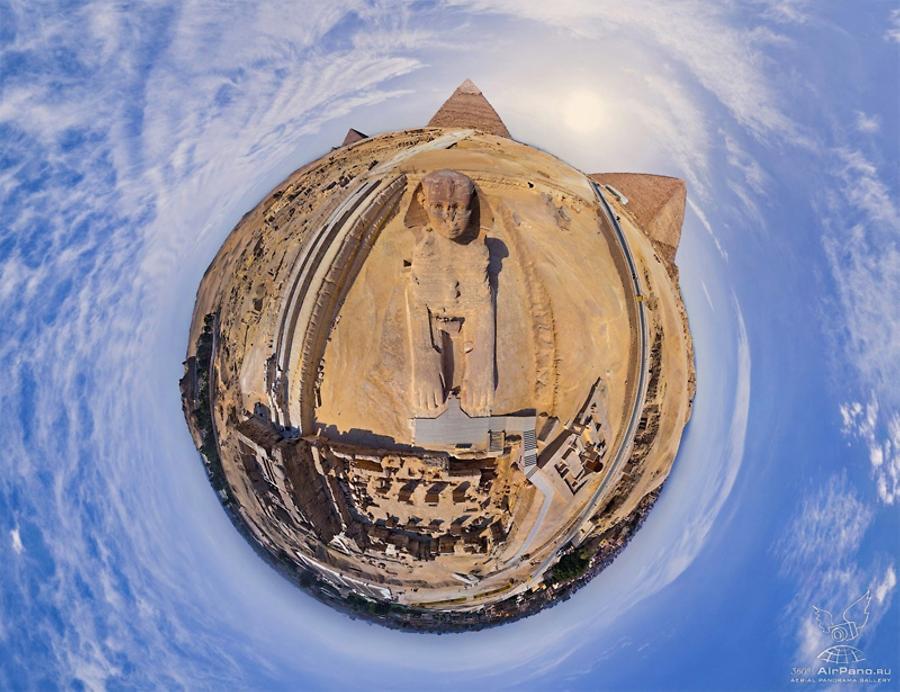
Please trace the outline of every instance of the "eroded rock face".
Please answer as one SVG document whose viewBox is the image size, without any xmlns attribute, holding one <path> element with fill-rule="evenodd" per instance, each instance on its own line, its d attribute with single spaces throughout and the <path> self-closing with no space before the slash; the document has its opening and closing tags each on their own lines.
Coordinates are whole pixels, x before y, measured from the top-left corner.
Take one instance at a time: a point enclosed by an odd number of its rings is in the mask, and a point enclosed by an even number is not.
<svg viewBox="0 0 900 692">
<path fill-rule="evenodd" d="M 678 290 L 647 236 L 626 216 L 619 235 L 599 193 L 585 175 L 543 152 L 506 138 L 463 128 L 454 120 L 452 129 L 431 128 L 359 138 L 293 174 L 238 224 L 209 268 L 199 290 L 182 394 L 188 422 L 215 486 L 238 528 L 275 563 L 327 602 L 409 628 L 450 629 L 504 621 L 546 606 L 568 584 L 604 565 L 638 525 L 670 467 L 690 410 L 692 370 L 689 339 Z M 554 567 L 574 544 L 581 552 Z"/>
</svg>

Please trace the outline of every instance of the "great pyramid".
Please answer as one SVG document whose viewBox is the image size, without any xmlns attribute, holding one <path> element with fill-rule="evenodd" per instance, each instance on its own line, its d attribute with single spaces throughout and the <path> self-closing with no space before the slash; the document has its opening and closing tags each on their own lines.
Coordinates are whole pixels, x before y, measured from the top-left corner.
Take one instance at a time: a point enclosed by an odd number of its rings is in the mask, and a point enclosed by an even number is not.
<svg viewBox="0 0 900 692">
<path fill-rule="evenodd" d="M 648 174 L 626 173 L 597 173 L 589 176 L 602 185 L 610 185 L 628 198 L 628 204 L 623 208 L 632 215 L 637 223 L 651 239 L 668 264 L 673 265 L 684 218 L 686 198 L 686 187 L 683 180 L 672 177 Z"/>
<path fill-rule="evenodd" d="M 349 128 L 347 133 L 341 145 L 339 145 L 343 147 L 361 140 L 368 138 L 369 136 L 353 128 Z"/>
<path fill-rule="evenodd" d="M 478 88 L 471 80 L 466 79 L 453 93 L 450 97 L 439 109 L 427 124 L 428 127 L 448 127 L 473 128 L 499 136 L 511 138 L 510 133 L 497 113 Z"/>
</svg>

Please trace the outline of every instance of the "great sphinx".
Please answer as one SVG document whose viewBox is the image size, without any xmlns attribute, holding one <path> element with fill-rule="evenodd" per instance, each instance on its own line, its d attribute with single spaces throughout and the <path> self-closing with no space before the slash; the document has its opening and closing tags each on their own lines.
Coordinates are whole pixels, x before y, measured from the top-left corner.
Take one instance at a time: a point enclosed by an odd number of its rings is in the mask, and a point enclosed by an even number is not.
<svg viewBox="0 0 900 692">
<path fill-rule="evenodd" d="M 477 207 L 477 191 L 471 179 L 457 171 L 441 170 L 424 176 L 412 202 L 422 208 L 424 225 L 414 229 L 417 239 L 412 256 L 407 292 L 408 320 L 412 359 L 412 405 L 418 417 L 435 417 L 445 409 L 447 396 L 458 396 L 462 410 L 473 417 L 490 415 L 494 390 L 495 315 L 488 273 L 489 253 L 484 236 L 473 217 Z"/>
</svg>

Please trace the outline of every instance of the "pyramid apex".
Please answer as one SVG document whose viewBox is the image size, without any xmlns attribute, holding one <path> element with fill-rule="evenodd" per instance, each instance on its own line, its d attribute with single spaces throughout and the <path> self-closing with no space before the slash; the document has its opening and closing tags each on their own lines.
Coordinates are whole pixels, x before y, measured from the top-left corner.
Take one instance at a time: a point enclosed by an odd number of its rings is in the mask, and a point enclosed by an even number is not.
<svg viewBox="0 0 900 692">
<path fill-rule="evenodd" d="M 480 130 L 499 136 L 511 138 L 510 134 L 500 117 L 475 84 L 469 79 L 465 79 L 435 114 L 428 123 L 427 127 L 471 128 Z"/>
<path fill-rule="evenodd" d="M 343 147 L 361 140 L 368 138 L 368 135 L 354 128 L 350 128 L 347 133 L 341 145 L 339 145 Z"/>
</svg>

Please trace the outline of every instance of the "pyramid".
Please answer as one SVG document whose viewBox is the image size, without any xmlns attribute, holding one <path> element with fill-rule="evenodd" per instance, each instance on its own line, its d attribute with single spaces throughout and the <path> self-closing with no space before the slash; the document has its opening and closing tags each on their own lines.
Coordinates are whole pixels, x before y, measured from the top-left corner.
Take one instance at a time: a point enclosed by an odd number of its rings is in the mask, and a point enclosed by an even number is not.
<svg viewBox="0 0 900 692">
<path fill-rule="evenodd" d="M 474 83 L 467 78 L 443 104 L 427 124 L 427 127 L 472 128 L 502 137 L 511 138 L 509 132 L 497 113 Z"/>
<path fill-rule="evenodd" d="M 343 141 L 340 146 L 343 147 L 354 143 L 361 140 L 368 138 L 369 136 L 353 128 L 350 128 L 347 133 Z"/>
<path fill-rule="evenodd" d="M 679 243 L 684 216 L 686 199 L 686 187 L 684 181 L 673 177 L 647 174 L 627 173 L 597 173 L 589 176 L 602 185 L 610 185 L 627 197 L 628 202 L 624 209 L 628 211 L 643 231 L 651 240 L 668 263 L 674 265 L 675 254 Z"/>
</svg>

